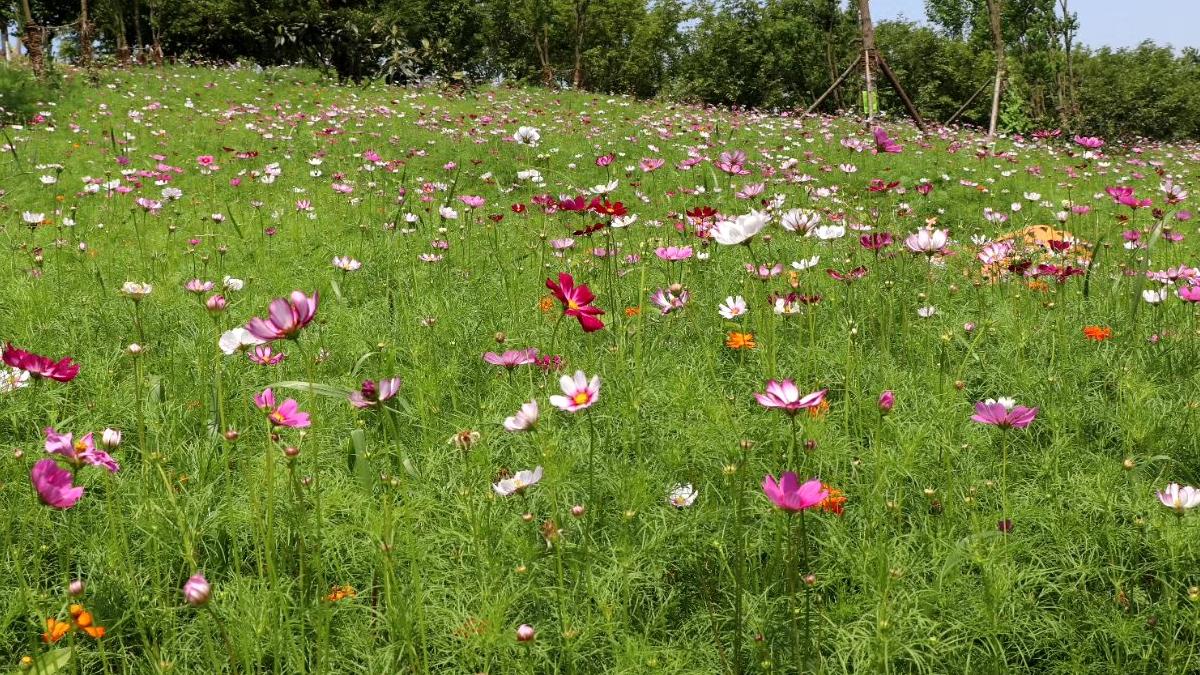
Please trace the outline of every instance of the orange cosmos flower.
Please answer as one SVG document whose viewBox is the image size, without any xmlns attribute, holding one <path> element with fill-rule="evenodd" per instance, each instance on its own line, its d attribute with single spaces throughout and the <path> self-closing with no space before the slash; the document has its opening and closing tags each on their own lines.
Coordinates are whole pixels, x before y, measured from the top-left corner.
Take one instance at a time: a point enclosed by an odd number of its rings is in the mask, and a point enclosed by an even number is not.
<svg viewBox="0 0 1200 675">
<path fill-rule="evenodd" d="M 349 584 L 341 586 L 334 585 L 330 594 L 324 597 L 326 601 L 335 602 L 348 598 L 352 599 L 356 597 L 357 594 L 355 589 L 351 586 Z"/>
<path fill-rule="evenodd" d="M 828 496 L 818 504 L 818 508 L 825 512 L 833 513 L 838 516 L 842 516 L 847 499 L 842 491 L 822 483 L 822 489 L 828 492 Z"/>
<path fill-rule="evenodd" d="M 754 349 L 757 347 L 753 333 L 731 332 L 728 335 L 725 343 L 727 347 L 735 350 L 740 349 Z"/>
<path fill-rule="evenodd" d="M 544 313 L 549 312 L 553 308 L 555 303 L 554 298 L 550 296 L 542 297 L 539 303 L 539 310 Z"/>
<path fill-rule="evenodd" d="M 635 317 L 641 313 L 641 308 L 636 306 L 631 306 L 624 309 L 625 316 L 630 317 Z"/>
<path fill-rule="evenodd" d="M 107 631 L 104 627 L 94 625 L 94 619 L 92 614 L 79 604 L 73 604 L 68 608 L 71 616 L 71 621 L 60 621 L 52 617 L 46 619 L 46 630 L 42 636 L 42 641 L 50 644 L 58 642 L 74 628 L 84 632 L 95 639 L 101 639 Z"/>
<path fill-rule="evenodd" d="M 1106 340 L 1111 338 L 1113 333 L 1111 328 L 1106 326 L 1101 326 L 1091 325 L 1083 328 L 1083 333 L 1086 339 L 1099 342 Z"/>
<path fill-rule="evenodd" d="M 827 399 L 822 399 L 820 403 L 817 405 L 808 409 L 809 415 L 815 419 L 823 419 L 828 412 L 830 407 Z"/>
</svg>

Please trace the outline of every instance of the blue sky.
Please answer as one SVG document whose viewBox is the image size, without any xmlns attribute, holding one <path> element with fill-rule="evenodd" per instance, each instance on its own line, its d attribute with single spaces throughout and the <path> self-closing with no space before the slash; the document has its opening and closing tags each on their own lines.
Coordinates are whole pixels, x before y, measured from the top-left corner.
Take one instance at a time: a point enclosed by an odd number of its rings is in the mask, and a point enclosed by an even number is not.
<svg viewBox="0 0 1200 675">
<path fill-rule="evenodd" d="M 1143 40 L 1149 38 L 1160 44 L 1169 44 L 1177 48 L 1188 47 L 1200 47 L 1200 33 L 1195 29 L 1200 23 L 1200 0 L 1070 0 L 1071 10 L 1078 14 L 1080 25 L 1078 40 L 1091 47 L 1107 46 L 1118 47 L 1134 46 Z M 924 0 L 871 0 L 872 17 L 877 21 L 902 15 L 909 19 L 925 21 Z"/>
</svg>

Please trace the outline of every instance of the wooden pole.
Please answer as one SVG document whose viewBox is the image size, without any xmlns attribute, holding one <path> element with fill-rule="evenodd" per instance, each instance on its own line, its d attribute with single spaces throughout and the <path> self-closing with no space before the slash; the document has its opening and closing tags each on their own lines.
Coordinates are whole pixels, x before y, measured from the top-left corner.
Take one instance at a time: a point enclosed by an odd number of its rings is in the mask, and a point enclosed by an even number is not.
<svg viewBox="0 0 1200 675">
<path fill-rule="evenodd" d="M 901 99 L 907 111 L 914 121 L 916 125 L 921 131 L 925 130 L 924 122 L 920 114 L 887 62 L 880 54 L 876 54 L 876 59 L 884 74 Z"/>
<path fill-rule="evenodd" d="M 1000 102 L 1005 74 L 1005 50 L 1003 36 L 1001 28 L 1001 18 L 1002 0 L 986 0 L 989 14 L 989 23 L 992 35 L 996 61 L 996 73 L 989 126 L 989 136 L 996 135 Z"/>
<path fill-rule="evenodd" d="M 828 96 L 834 92 L 860 63 L 864 55 L 858 54 L 854 60 L 829 87 L 826 91 L 819 96 L 806 110 L 806 114 L 812 113 Z"/>
<path fill-rule="evenodd" d="M 952 124 L 962 112 L 991 84 L 985 81 L 968 99 L 945 123 L 947 125 Z"/>
<path fill-rule="evenodd" d="M 863 48 L 863 58 L 866 98 L 866 114 L 868 122 L 873 119 L 874 113 L 873 101 L 876 100 L 875 84 L 873 79 L 871 59 L 875 54 L 875 46 L 874 31 L 870 13 L 869 0 L 858 0 Z"/>
</svg>

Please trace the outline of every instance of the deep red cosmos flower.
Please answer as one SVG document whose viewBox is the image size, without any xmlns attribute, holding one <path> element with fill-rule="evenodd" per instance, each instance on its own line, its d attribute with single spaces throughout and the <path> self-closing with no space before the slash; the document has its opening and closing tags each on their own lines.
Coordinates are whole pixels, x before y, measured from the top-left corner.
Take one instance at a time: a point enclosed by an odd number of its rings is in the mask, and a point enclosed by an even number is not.
<svg viewBox="0 0 1200 675">
<path fill-rule="evenodd" d="M 550 278 L 546 279 L 545 285 L 564 306 L 564 315 L 576 317 L 585 332 L 592 332 L 602 329 L 605 325 L 596 317 L 604 314 L 604 311 L 591 305 L 595 297 L 586 284 L 576 286 L 573 277 L 566 273 L 559 273 L 557 284 Z"/>
<path fill-rule="evenodd" d="M 56 362 L 52 359 L 15 348 L 12 344 L 7 343 L 1 356 L 4 363 L 14 368 L 28 372 L 32 377 L 51 379 L 61 382 L 69 382 L 75 378 L 80 370 L 80 366 L 74 363 L 72 357 L 66 357 Z"/>
</svg>

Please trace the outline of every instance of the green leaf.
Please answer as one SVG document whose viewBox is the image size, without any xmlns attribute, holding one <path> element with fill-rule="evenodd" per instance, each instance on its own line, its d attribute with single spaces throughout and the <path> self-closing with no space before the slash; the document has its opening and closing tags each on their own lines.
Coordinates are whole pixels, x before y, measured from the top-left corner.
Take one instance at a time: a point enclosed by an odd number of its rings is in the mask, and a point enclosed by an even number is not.
<svg viewBox="0 0 1200 675">
<path fill-rule="evenodd" d="M 271 388 L 276 388 L 291 389 L 308 392 L 323 396 L 334 398 L 347 398 L 353 390 L 344 386 L 319 383 L 313 383 L 302 381 L 281 381 L 268 385 Z"/>
<path fill-rule="evenodd" d="M 10 675 L 54 675 L 65 670 L 71 659 L 71 652 L 69 648 L 58 648 L 39 655 L 33 658 L 33 664 L 28 668 L 20 668 L 10 671 Z"/>
</svg>

